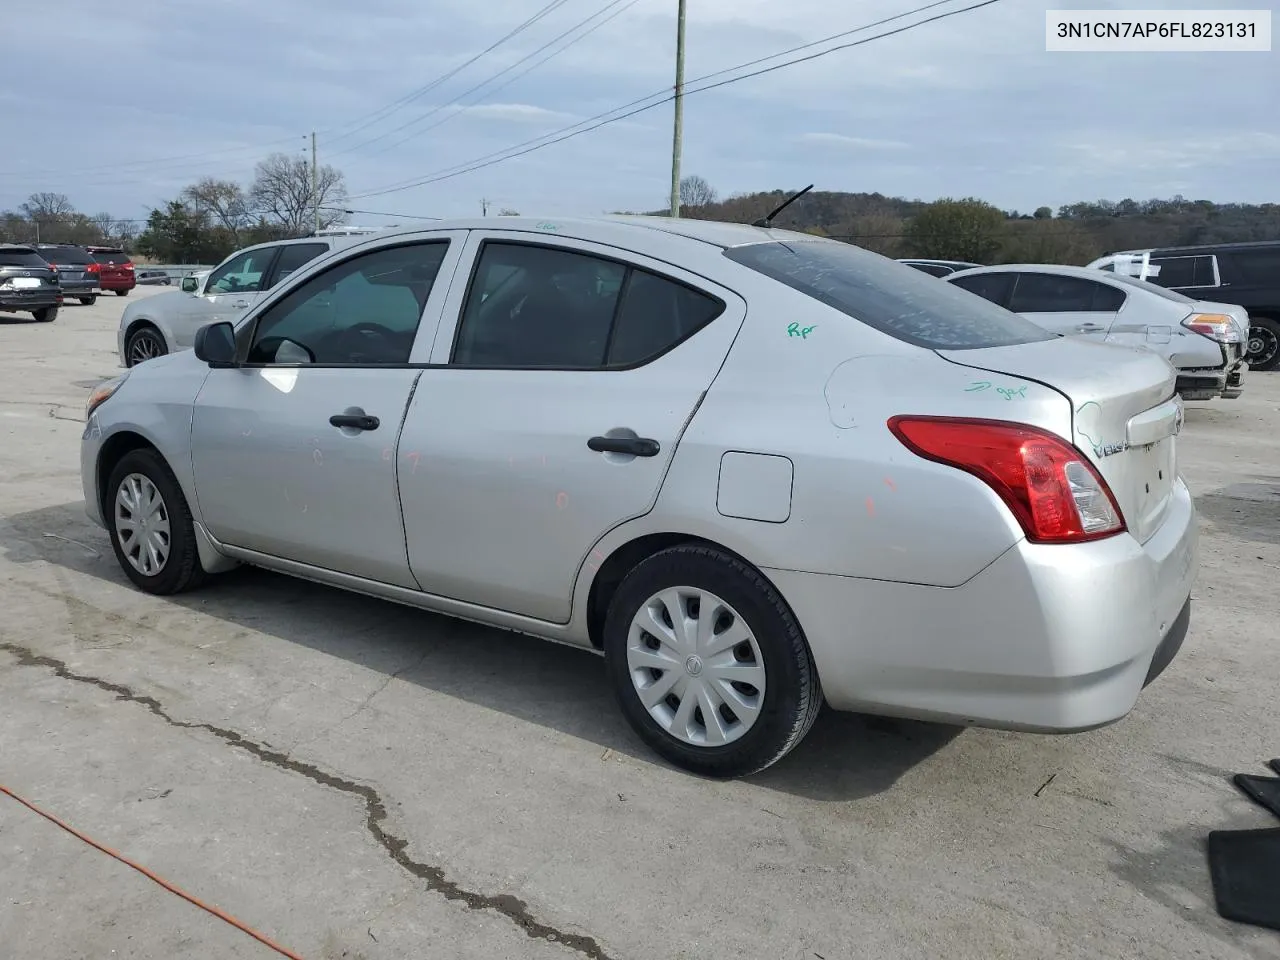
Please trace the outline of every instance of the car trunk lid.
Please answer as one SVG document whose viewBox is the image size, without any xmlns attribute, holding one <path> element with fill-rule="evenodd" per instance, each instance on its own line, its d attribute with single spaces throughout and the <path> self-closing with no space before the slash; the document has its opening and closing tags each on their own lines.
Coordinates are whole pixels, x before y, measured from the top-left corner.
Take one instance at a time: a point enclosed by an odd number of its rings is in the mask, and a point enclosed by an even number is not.
<svg viewBox="0 0 1280 960">
<path fill-rule="evenodd" d="M 1072 336 L 1010 346 L 938 352 L 947 361 L 982 370 L 1032 380 L 1057 390 L 1071 402 L 1073 436 L 1068 438 L 1081 450 L 1110 487 L 1130 532 L 1144 543 L 1158 530 L 1169 504 L 1177 474 L 1176 438 L 1183 421 L 1182 405 L 1175 392 L 1176 372 L 1166 360 L 1151 351 L 1093 343 Z"/>
</svg>

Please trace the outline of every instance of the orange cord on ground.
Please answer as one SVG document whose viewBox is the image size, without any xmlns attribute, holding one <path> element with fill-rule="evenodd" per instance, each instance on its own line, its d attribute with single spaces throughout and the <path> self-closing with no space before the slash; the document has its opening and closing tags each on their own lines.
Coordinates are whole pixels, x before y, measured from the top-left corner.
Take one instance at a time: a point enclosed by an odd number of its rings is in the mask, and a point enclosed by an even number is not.
<svg viewBox="0 0 1280 960">
<path fill-rule="evenodd" d="M 291 960 L 304 960 L 299 955 L 279 945 L 219 908 L 209 905 L 165 880 L 146 868 L 94 840 L 0 784 L 0 791 L 26 807 L 89 845 L 141 873 L 165 889 L 238 929 Z"/>
</svg>

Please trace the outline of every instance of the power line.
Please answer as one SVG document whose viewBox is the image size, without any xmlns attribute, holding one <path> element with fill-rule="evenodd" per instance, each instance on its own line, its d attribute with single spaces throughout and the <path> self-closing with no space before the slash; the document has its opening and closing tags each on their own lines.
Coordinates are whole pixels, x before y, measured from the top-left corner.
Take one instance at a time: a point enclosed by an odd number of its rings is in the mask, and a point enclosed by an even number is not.
<svg viewBox="0 0 1280 960">
<path fill-rule="evenodd" d="M 393 193 L 449 179 L 528 154 L 653 109 L 675 98 L 673 94 L 664 94 L 660 100 L 627 110 L 629 106 L 649 100 L 660 94 L 652 94 L 623 106 L 507 149 L 430 174 L 422 178 L 356 194 L 352 199 L 361 199 Z M 968 6 L 944 12 L 879 34 L 842 44 L 733 77 L 684 91 L 685 96 L 718 88 L 908 31 L 924 25 L 994 4 L 1002 0 L 983 0 Z M 808 48 L 930 9 L 948 0 L 936 0 L 931 3 L 893 17 L 811 42 L 792 51 Z M 698 83 L 786 54 L 776 54 L 698 78 L 692 83 Z"/>
<path fill-rule="evenodd" d="M 608 4 L 509 66 L 460 94 L 451 101 L 437 106 L 401 126 L 377 136 L 361 144 L 338 151 L 334 156 L 360 149 L 424 120 L 451 106 L 457 105 L 463 98 L 481 89 L 522 64 L 619 4 L 624 0 L 612 0 Z M 640 0 L 630 0 L 623 6 L 559 48 L 484 94 L 490 97 L 509 86 L 523 76 L 567 50 L 636 4 Z M 476 100 L 459 111 L 450 114 L 435 123 L 408 135 L 367 156 L 377 156 L 442 125 L 462 113 L 470 106 L 475 106 Z"/>
<path fill-rule="evenodd" d="M 486 48 L 460 65 L 375 112 L 366 122 L 334 138 L 331 143 L 344 139 L 376 123 L 451 79 L 467 67 L 473 64 L 513 37 L 519 34 L 563 5 L 568 0 L 552 0 L 547 5 Z"/>
</svg>

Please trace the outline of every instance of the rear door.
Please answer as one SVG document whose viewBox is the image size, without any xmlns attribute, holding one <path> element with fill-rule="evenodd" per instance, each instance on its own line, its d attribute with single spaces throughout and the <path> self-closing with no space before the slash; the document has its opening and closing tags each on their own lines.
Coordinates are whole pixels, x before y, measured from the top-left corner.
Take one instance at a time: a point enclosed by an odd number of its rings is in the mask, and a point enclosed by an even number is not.
<svg viewBox="0 0 1280 960">
<path fill-rule="evenodd" d="M 1123 292 L 1099 282 L 1066 275 L 1028 271 L 1018 271 L 1013 274 L 1016 280 L 1008 308 L 1050 331 L 1070 336 L 1084 336 L 1101 341 L 1105 340 L 1126 298 Z"/>
<path fill-rule="evenodd" d="M 683 431 L 721 366 L 746 313 L 741 298 L 673 265 L 562 237 L 475 230 L 458 276 L 472 278 L 452 288 L 431 359 L 440 365 L 425 369 L 411 401 L 400 442 L 400 489 L 411 570 L 426 592 L 552 622 L 568 622 L 575 578 L 593 544 L 612 527 L 650 511 Z"/>
</svg>

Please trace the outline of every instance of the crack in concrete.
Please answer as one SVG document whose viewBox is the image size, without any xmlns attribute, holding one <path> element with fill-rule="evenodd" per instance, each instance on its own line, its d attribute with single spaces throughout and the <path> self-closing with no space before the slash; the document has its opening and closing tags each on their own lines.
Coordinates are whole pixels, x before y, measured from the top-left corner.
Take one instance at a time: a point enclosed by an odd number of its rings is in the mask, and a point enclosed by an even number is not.
<svg viewBox="0 0 1280 960">
<path fill-rule="evenodd" d="M 491 910 L 511 920 L 531 938 L 560 944 L 593 960 L 612 960 L 595 938 L 579 934 L 567 933 L 535 919 L 525 902 L 511 894 L 486 895 L 466 890 L 446 877 L 443 868 L 415 860 L 407 854 L 408 841 L 391 833 L 384 824 L 388 814 L 386 804 L 373 787 L 327 773 L 315 765 L 295 760 L 285 753 L 267 748 L 232 730 L 206 723 L 183 721 L 170 716 L 155 697 L 136 694 L 127 686 L 98 678 L 75 673 L 62 661 L 9 642 L 0 642 L 0 648 L 15 657 L 19 666 L 48 668 L 59 678 L 90 685 L 115 695 L 117 699 L 141 705 L 169 725 L 183 729 L 205 731 L 233 747 L 247 752 L 264 762 L 307 778 L 318 784 L 363 799 L 366 810 L 365 827 L 390 858 L 407 872 L 426 883 L 428 889 L 452 901 L 460 901 L 472 910 Z"/>
</svg>

